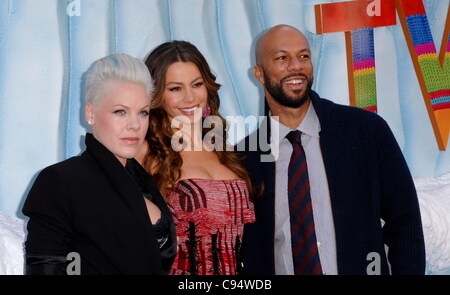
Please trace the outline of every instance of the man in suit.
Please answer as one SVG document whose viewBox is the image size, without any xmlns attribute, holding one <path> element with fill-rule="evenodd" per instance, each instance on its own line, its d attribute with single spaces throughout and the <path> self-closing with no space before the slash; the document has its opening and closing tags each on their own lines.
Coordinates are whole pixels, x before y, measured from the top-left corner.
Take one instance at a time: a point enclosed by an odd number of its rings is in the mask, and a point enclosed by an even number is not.
<svg viewBox="0 0 450 295">
<path fill-rule="evenodd" d="M 259 130 L 245 139 L 245 164 L 252 173 L 253 182 L 261 184 L 263 195 L 255 199 L 256 223 L 246 225 L 244 230 L 243 251 L 244 266 L 247 274 L 302 274 L 297 268 L 297 258 L 293 258 L 293 237 L 298 231 L 291 231 L 291 223 L 295 221 L 290 218 L 290 177 L 288 167 L 294 147 L 286 137 L 293 130 L 301 131 L 301 145 L 306 156 L 307 170 L 309 181 L 308 192 L 312 209 L 313 233 L 309 247 L 318 254 L 319 274 L 425 274 L 425 248 L 418 200 L 414 184 L 405 159 L 387 123 L 376 114 L 352 107 L 339 105 L 320 97 L 311 89 L 313 82 L 313 68 L 309 44 L 305 36 L 296 28 L 286 25 L 277 25 L 262 33 L 256 44 L 256 64 L 253 70 L 255 77 L 263 86 L 269 113 L 267 121 L 270 150 L 264 151 L 258 147 L 257 151 L 248 149 L 256 142 L 266 142 L 268 138 L 260 138 L 264 133 Z M 268 154 L 274 155 L 273 161 L 267 161 Z"/>
</svg>

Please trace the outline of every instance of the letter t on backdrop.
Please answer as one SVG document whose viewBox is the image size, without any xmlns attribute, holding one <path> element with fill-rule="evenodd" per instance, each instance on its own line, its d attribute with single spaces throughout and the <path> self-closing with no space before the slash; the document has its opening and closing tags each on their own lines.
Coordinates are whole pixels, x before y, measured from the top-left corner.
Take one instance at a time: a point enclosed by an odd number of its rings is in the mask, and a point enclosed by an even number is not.
<svg viewBox="0 0 450 295">
<path fill-rule="evenodd" d="M 373 28 L 394 25 L 396 24 L 396 19 L 395 2 L 392 0 L 377 0 L 373 1 L 363 0 L 332 3 L 315 5 L 316 29 L 317 34 L 345 32 L 347 58 L 348 80 L 349 85 L 350 105 L 365 109 L 373 112 L 377 112 L 376 78 L 375 71 L 375 58 Z"/>
</svg>

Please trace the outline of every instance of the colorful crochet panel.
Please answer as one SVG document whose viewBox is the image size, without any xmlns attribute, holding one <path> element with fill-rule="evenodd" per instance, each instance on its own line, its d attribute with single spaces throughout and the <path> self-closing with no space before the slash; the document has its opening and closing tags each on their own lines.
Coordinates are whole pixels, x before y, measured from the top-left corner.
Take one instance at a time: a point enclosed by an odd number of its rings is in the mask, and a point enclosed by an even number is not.
<svg viewBox="0 0 450 295">
<path fill-rule="evenodd" d="M 353 67 L 354 93 L 356 106 L 373 112 L 377 111 L 376 77 L 375 74 L 375 55 L 374 48 L 373 29 L 368 28 L 351 31 L 351 44 Z"/>
<path fill-rule="evenodd" d="M 445 150 L 447 145 L 450 129 L 450 22 L 450 5 L 449 8 L 441 46 L 441 53 L 439 57 L 433 40 L 424 5 L 422 0 L 397 0 L 397 8 L 416 73 L 418 78 L 428 111 L 438 143 L 440 149 Z"/>
</svg>

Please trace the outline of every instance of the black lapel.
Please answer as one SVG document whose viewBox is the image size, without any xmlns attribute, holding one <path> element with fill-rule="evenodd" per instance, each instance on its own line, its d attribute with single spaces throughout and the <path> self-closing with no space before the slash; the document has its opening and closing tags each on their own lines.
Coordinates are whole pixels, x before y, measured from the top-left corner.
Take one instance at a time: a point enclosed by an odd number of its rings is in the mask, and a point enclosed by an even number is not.
<svg viewBox="0 0 450 295">
<path fill-rule="evenodd" d="M 149 216 L 146 208 L 141 189 L 131 175 L 114 155 L 99 142 L 94 138 L 92 134 L 88 133 L 86 135 L 86 143 L 87 151 L 90 152 L 97 162 L 102 171 L 106 176 L 114 188 L 141 225 L 143 238 L 149 246 L 148 257 L 152 260 L 156 267 L 160 268 L 160 261 L 153 259 L 151 253 L 158 253 L 158 247 Z"/>
</svg>

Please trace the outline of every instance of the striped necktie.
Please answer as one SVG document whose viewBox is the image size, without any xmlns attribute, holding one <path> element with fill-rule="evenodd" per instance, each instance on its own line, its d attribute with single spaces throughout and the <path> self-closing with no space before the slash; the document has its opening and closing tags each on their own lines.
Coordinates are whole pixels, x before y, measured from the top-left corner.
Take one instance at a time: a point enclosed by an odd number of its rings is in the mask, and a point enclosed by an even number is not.
<svg viewBox="0 0 450 295">
<path fill-rule="evenodd" d="M 318 251 L 314 223 L 309 181 L 306 158 L 301 142 L 301 132 L 297 130 L 291 132 L 285 137 L 290 141 L 293 146 L 293 151 L 290 161 L 288 171 L 288 194 L 290 215 L 291 233 L 292 251 L 294 267 L 294 273 L 297 275 L 321 275 L 322 271 Z"/>
</svg>

